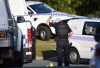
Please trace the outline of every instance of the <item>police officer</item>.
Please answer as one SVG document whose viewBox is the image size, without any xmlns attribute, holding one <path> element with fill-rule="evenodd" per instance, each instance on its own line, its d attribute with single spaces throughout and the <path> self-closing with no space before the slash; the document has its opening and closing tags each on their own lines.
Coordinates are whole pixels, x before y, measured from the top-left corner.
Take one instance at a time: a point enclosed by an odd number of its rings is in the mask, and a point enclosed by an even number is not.
<svg viewBox="0 0 100 68">
<path fill-rule="evenodd" d="M 63 59 L 62 61 L 63 58 L 62 58 L 64 55 L 64 62 L 65 66 L 69 66 L 69 59 L 70 47 L 68 39 L 69 38 L 67 37 L 72 35 L 72 31 L 68 25 L 67 22 L 66 22 L 63 20 L 59 21 L 57 20 L 61 20 L 59 19 L 55 20 L 58 21 L 54 23 L 54 25 L 56 33 L 56 48 L 57 56 L 58 66 L 62 66 Z"/>
</svg>

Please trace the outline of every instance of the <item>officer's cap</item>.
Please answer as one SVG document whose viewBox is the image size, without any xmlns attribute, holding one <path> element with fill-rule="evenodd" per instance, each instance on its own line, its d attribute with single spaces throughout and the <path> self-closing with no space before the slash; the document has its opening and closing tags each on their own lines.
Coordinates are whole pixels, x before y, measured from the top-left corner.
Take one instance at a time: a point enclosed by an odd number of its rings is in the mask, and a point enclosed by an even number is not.
<svg viewBox="0 0 100 68">
<path fill-rule="evenodd" d="M 57 23 L 61 21 L 60 17 L 59 19 L 58 17 L 55 21 L 54 19 L 54 23 Z"/>
</svg>

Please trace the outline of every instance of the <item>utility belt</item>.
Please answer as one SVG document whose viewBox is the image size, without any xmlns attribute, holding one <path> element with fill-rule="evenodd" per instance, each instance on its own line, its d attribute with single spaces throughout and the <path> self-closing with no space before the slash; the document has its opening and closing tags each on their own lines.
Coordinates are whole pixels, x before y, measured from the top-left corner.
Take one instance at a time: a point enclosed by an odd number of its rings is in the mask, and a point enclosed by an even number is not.
<svg viewBox="0 0 100 68">
<path fill-rule="evenodd" d="M 60 36 L 55 38 L 57 39 L 55 40 L 60 40 L 60 39 L 64 40 L 68 40 L 68 37 L 66 36 Z"/>
<path fill-rule="evenodd" d="M 70 46 L 69 43 L 68 39 L 56 39 L 56 45 L 59 46 Z"/>
</svg>

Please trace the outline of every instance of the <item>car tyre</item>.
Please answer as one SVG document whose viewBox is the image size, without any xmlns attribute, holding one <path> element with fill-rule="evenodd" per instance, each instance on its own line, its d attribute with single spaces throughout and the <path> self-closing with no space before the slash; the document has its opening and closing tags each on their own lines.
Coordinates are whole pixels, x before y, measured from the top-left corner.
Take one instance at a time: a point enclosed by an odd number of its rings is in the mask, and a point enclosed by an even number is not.
<svg viewBox="0 0 100 68">
<path fill-rule="evenodd" d="M 80 62 L 80 56 L 78 52 L 75 48 L 71 48 L 70 55 L 69 53 L 70 63 L 75 64 L 79 64 Z"/>
<path fill-rule="evenodd" d="M 21 43 L 21 48 L 20 52 L 14 52 L 14 62 L 13 66 L 16 67 L 22 67 L 23 65 L 23 38 L 22 36 Z M 20 59 L 20 61 L 15 60 L 17 59 Z"/>
<path fill-rule="evenodd" d="M 46 41 L 50 40 L 51 36 L 51 32 L 49 28 L 46 26 L 42 26 L 38 29 L 41 29 L 39 31 L 39 35 L 40 39 Z"/>
</svg>

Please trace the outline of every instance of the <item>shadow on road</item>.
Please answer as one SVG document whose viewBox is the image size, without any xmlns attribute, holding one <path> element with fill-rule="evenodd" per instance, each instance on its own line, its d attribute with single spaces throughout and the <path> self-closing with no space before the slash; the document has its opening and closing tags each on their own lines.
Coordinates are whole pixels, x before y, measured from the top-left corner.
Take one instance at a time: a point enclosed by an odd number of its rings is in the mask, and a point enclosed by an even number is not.
<svg viewBox="0 0 100 68">
<path fill-rule="evenodd" d="M 56 51 L 54 50 L 49 50 L 47 51 L 42 51 L 43 59 L 43 60 L 47 60 L 53 62 L 57 62 L 57 57 L 56 59 L 57 55 L 56 57 Z M 81 59 L 80 64 L 84 64 L 88 65 L 90 60 L 85 59 Z"/>
<path fill-rule="evenodd" d="M 57 62 L 56 55 L 56 51 L 54 50 L 50 50 L 46 51 L 42 51 L 43 59 L 44 60 L 48 60 L 53 62 Z"/>
</svg>

